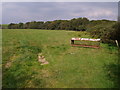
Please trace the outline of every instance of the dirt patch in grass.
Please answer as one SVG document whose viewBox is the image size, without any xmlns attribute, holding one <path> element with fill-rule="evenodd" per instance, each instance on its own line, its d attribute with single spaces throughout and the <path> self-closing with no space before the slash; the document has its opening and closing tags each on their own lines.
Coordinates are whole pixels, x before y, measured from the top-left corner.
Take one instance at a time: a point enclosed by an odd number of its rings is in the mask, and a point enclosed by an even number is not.
<svg viewBox="0 0 120 90">
<path fill-rule="evenodd" d="M 47 62 L 44 56 L 43 57 L 42 53 L 39 53 L 38 56 L 38 62 L 42 63 L 40 64 L 42 65 L 49 64 L 48 60 Z"/>
</svg>

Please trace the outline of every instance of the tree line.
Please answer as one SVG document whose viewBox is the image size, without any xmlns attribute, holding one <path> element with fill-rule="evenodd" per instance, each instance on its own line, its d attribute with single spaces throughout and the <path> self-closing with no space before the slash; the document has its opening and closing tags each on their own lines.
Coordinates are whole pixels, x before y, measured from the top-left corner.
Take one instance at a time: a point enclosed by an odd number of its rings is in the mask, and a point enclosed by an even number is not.
<svg viewBox="0 0 120 90">
<path fill-rule="evenodd" d="M 23 23 L 10 23 L 7 27 L 3 27 L 1 28 L 16 29 L 40 29 L 55 30 L 66 30 L 81 31 L 85 31 L 89 32 L 90 35 L 94 38 L 101 38 L 103 43 L 116 43 L 113 41 L 118 40 L 119 43 L 120 41 L 120 22 L 107 20 L 103 19 L 105 20 L 88 20 L 90 19 L 83 17 L 79 17 L 81 18 L 74 18 L 70 20 L 62 20 L 46 21 L 47 22 L 39 21 L 34 21 Z"/>
<path fill-rule="evenodd" d="M 56 30 L 68 30 L 81 31 L 85 31 L 86 30 L 86 26 L 89 22 L 89 19 L 85 18 L 74 18 L 70 20 L 61 20 L 47 21 L 46 22 L 40 21 L 36 22 L 38 21 L 34 21 L 25 23 L 21 23 L 15 24 L 16 23 L 11 23 L 8 25 L 8 29 L 41 29 Z"/>
</svg>

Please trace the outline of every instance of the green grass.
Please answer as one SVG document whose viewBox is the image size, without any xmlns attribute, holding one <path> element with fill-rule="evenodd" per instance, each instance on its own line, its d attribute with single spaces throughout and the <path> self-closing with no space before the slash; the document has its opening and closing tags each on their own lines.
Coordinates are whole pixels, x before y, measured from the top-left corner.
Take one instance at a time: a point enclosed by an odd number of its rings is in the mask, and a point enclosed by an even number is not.
<svg viewBox="0 0 120 90">
<path fill-rule="evenodd" d="M 8 24 L 2 24 L 2 28 L 4 29 L 8 29 Z"/>
<path fill-rule="evenodd" d="M 59 31 L 53 30 L 34 30 L 30 29 L 26 30 L 8 29 L 4 29 L 3 32 L 3 83 L 3 87 L 13 87 L 11 88 L 17 87 L 26 88 L 24 87 L 37 88 L 41 88 L 39 87 L 48 88 L 111 88 L 115 86 L 113 81 L 110 80 L 107 75 L 108 75 L 109 71 L 106 70 L 105 66 L 110 64 L 111 63 L 117 64 L 116 63 L 118 58 L 117 55 L 117 48 L 106 44 L 101 44 L 101 48 L 97 49 L 90 48 L 74 47 L 70 46 L 70 39 L 73 37 L 91 38 L 87 32 L 79 32 L 69 31 L 57 30 Z M 39 62 L 37 60 L 37 54 L 39 53 L 42 52 L 46 59 L 49 63 L 48 65 L 41 66 Z"/>
</svg>

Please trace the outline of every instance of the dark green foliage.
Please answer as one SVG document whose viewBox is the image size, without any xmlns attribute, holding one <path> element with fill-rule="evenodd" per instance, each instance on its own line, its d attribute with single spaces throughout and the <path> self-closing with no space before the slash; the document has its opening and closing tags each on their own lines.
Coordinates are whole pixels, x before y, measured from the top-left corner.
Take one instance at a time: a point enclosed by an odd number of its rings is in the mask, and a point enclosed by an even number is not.
<svg viewBox="0 0 120 90">
<path fill-rule="evenodd" d="M 19 28 L 19 24 L 16 24 L 12 23 L 8 25 L 8 28 L 11 29 L 15 29 Z"/>
<path fill-rule="evenodd" d="M 24 27 L 23 26 L 24 24 L 23 23 L 19 23 L 18 26 L 18 28 L 23 29 Z"/>
<path fill-rule="evenodd" d="M 45 22 L 35 22 L 37 21 L 28 22 L 24 24 L 23 23 L 15 24 L 13 23 L 9 24 L 8 28 L 11 29 L 42 29 L 57 30 L 72 30 L 79 31 L 83 31 L 87 30 L 86 25 L 89 24 L 89 20 L 86 18 L 73 18 L 75 19 L 67 20 L 60 20 L 48 21 L 44 23 Z"/>
<path fill-rule="evenodd" d="M 76 28 L 78 32 L 79 31 L 86 31 L 86 29 L 87 29 L 85 25 L 81 25 Z"/>
<path fill-rule="evenodd" d="M 120 22 L 118 22 L 112 27 L 113 29 L 110 33 L 110 37 L 111 35 L 110 39 L 114 40 L 118 40 L 119 44 L 120 42 Z"/>
<path fill-rule="evenodd" d="M 106 42 L 110 43 L 115 44 L 115 40 L 118 40 L 118 43 L 120 43 L 120 23 L 118 22 L 114 24 L 111 28 L 107 28 L 103 29 L 105 31 L 102 33 L 102 37 L 101 37 L 103 41 L 103 42 L 107 43 Z"/>
<path fill-rule="evenodd" d="M 59 29 L 62 30 L 74 30 L 72 26 L 71 28 L 71 24 L 70 21 L 66 20 L 65 20 L 61 22 L 59 26 Z"/>
<path fill-rule="evenodd" d="M 95 21 L 91 21 L 89 25 L 86 27 L 89 28 L 88 31 L 92 37 L 97 38 L 101 38 L 101 41 L 104 43 L 110 43 L 115 44 L 115 42 L 116 38 L 115 40 L 116 35 L 113 35 L 117 32 L 116 31 L 114 27 L 114 25 L 117 23 L 114 21 L 102 20 L 99 20 Z M 113 38 L 114 36 L 114 40 Z"/>
</svg>

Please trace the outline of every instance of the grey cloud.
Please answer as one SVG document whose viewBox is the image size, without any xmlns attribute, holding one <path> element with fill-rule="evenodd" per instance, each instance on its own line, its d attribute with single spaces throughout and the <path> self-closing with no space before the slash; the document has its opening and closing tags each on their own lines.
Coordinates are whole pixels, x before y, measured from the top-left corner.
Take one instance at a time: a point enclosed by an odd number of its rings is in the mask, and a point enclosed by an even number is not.
<svg viewBox="0 0 120 90">
<path fill-rule="evenodd" d="M 12 3 L 3 3 L 3 23 L 9 23 L 13 22 L 15 23 L 31 21 L 38 21 L 42 20 L 43 21 L 47 21 L 59 19 L 70 19 L 80 17 L 86 17 L 90 19 L 105 19 L 116 20 L 117 18 L 117 2 L 108 2 L 104 3 L 100 2 L 19 2 L 15 3 L 10 2 Z"/>
</svg>

